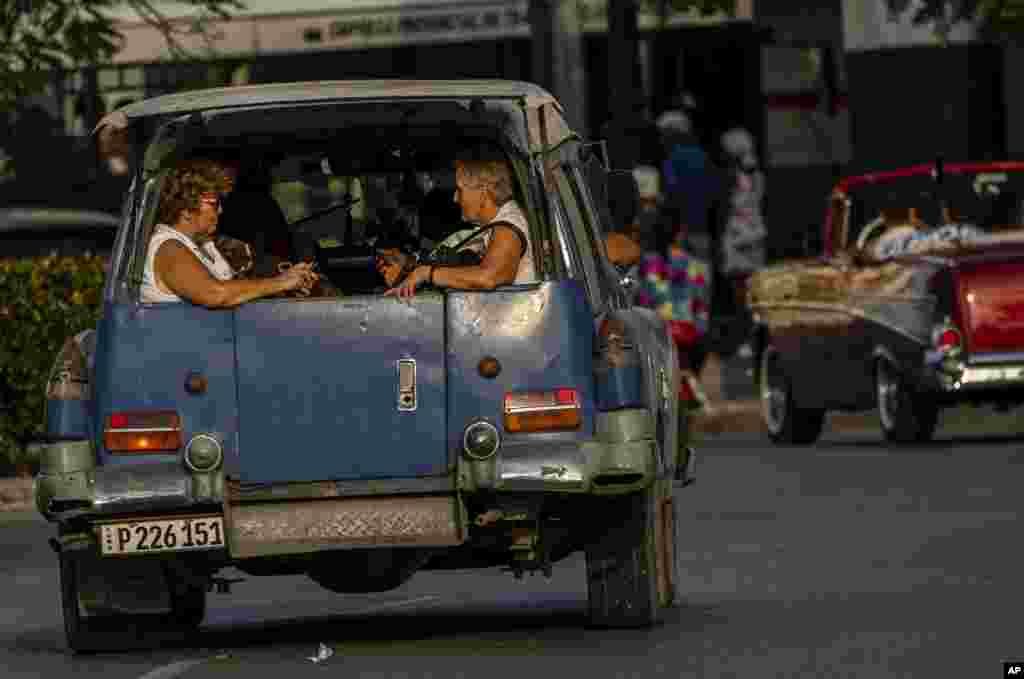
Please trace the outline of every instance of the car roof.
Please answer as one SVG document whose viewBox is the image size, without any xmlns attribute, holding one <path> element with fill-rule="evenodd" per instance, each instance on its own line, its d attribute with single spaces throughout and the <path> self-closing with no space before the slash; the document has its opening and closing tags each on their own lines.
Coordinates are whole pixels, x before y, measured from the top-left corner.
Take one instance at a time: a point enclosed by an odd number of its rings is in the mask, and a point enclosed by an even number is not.
<svg viewBox="0 0 1024 679">
<path fill-rule="evenodd" d="M 100 120 L 94 131 L 99 131 L 106 127 L 116 130 L 127 126 L 131 120 L 160 116 L 184 115 L 189 113 L 274 105 L 345 101 L 368 101 L 394 99 L 433 99 L 438 100 L 491 99 L 521 100 L 528 114 L 527 145 L 533 150 L 555 147 L 573 135 L 560 104 L 547 90 L 535 84 L 521 81 L 490 79 L 428 80 L 398 79 L 363 79 L 273 83 L 194 90 L 164 95 L 140 101 L 113 111 Z"/>
<path fill-rule="evenodd" d="M 551 94 L 535 84 L 518 81 L 471 79 L 446 80 L 364 79 L 366 80 L 289 82 L 195 90 L 159 96 L 134 103 L 120 109 L 129 118 L 207 110 L 219 108 L 333 100 L 355 100 L 401 98 L 529 98 L 534 106 L 556 101 Z"/>
<path fill-rule="evenodd" d="M 933 177 L 936 170 L 936 163 L 927 163 L 891 170 L 851 176 L 844 178 L 834 187 L 834 191 L 842 193 L 865 186 L 888 183 L 899 179 L 916 178 L 928 178 Z M 1010 172 L 1024 172 L 1024 162 L 1018 161 L 995 161 L 991 162 L 953 163 L 943 165 L 943 173 L 953 175 Z"/>
<path fill-rule="evenodd" d="M 41 207 L 17 207 L 0 209 L 0 235 L 18 232 L 44 232 L 50 230 L 76 229 L 87 230 L 116 230 L 120 223 L 118 218 L 105 212 L 91 210 Z"/>
</svg>

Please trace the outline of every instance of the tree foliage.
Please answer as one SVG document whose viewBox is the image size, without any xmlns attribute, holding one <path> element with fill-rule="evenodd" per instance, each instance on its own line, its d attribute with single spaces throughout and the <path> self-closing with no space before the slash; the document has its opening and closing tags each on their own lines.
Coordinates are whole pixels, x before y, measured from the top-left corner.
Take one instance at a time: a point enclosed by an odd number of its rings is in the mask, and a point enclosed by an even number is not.
<svg viewBox="0 0 1024 679">
<path fill-rule="evenodd" d="M 0 0 L 0 109 L 9 109 L 22 97 L 38 93 L 44 89 L 54 68 L 74 68 L 107 61 L 118 51 L 122 37 L 111 12 L 116 9 L 129 8 L 141 20 L 159 30 L 164 37 L 172 56 L 179 57 L 188 55 L 180 39 L 186 34 L 204 33 L 210 19 L 229 19 L 232 11 L 245 8 L 243 0 L 179 0 L 194 11 L 193 20 L 170 20 L 157 6 L 157 0 L 6 0 Z"/>
<path fill-rule="evenodd" d="M 725 13 L 729 15 L 735 14 L 736 6 L 736 0 L 639 0 L 644 8 L 651 9 L 663 14 L 698 12 L 701 16 L 707 16 L 719 13 Z"/>
<path fill-rule="evenodd" d="M 45 387 L 49 371 L 64 341 L 80 331 L 94 326 L 99 318 L 101 292 L 105 274 L 103 258 L 97 256 L 51 257 L 36 259 L 0 259 L 0 326 L 5 330 L 0 335 L 0 457 L 12 463 L 19 463 L 27 441 L 42 434 L 44 429 Z"/>
<path fill-rule="evenodd" d="M 911 19 L 915 25 L 932 25 L 939 38 L 944 41 L 954 25 L 963 22 L 972 22 L 976 24 L 979 35 L 986 39 L 1003 42 L 1019 42 L 1024 33 L 1024 0 L 885 0 L 889 10 L 893 15 L 901 15 L 913 11 Z"/>
</svg>

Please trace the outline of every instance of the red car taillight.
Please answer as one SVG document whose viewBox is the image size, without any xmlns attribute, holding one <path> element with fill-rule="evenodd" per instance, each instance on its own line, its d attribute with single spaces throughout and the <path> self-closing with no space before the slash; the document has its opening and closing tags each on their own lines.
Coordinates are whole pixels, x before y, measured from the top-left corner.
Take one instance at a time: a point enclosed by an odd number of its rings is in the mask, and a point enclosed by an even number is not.
<svg viewBox="0 0 1024 679">
<path fill-rule="evenodd" d="M 577 389 L 565 388 L 551 391 L 506 393 L 505 397 L 504 418 L 505 430 L 512 433 L 566 430 L 578 429 L 583 419 Z"/>
<path fill-rule="evenodd" d="M 933 329 L 932 336 L 933 344 L 936 349 L 943 353 L 949 353 L 957 351 L 961 348 L 962 342 L 962 336 L 958 329 L 948 321 L 938 325 Z"/>
<path fill-rule="evenodd" d="M 104 430 L 104 445 L 109 452 L 120 454 L 140 454 L 174 452 L 183 446 L 180 417 L 175 411 L 132 411 L 115 413 L 108 416 Z"/>
</svg>

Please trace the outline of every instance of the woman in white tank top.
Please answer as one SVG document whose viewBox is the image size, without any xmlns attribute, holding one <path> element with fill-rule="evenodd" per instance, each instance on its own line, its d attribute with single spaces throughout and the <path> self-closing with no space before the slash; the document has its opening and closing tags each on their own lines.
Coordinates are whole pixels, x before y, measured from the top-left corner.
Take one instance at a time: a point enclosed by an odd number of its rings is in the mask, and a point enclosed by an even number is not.
<svg viewBox="0 0 1024 679">
<path fill-rule="evenodd" d="M 411 297 L 419 285 L 429 283 L 435 286 L 468 289 L 492 289 L 501 285 L 531 283 L 537 280 L 528 223 L 520 207 L 513 197 L 513 179 L 510 165 L 500 149 L 482 145 L 459 154 L 456 161 L 456 190 L 454 198 L 461 208 L 465 222 L 492 227 L 483 234 L 485 249 L 483 261 L 477 265 L 448 267 L 419 266 L 412 270 L 401 284 L 384 294 Z"/>
<path fill-rule="evenodd" d="M 215 232 L 220 212 L 221 197 L 232 189 L 232 177 L 223 165 L 209 159 L 192 159 L 181 162 L 166 180 L 161 192 L 158 216 L 159 222 L 148 245 L 140 296 L 144 303 L 188 302 L 214 308 L 229 308 L 257 298 L 298 289 L 309 290 L 318 277 L 309 264 L 300 263 L 273 277 L 234 281 L 231 267 L 210 239 Z"/>
</svg>

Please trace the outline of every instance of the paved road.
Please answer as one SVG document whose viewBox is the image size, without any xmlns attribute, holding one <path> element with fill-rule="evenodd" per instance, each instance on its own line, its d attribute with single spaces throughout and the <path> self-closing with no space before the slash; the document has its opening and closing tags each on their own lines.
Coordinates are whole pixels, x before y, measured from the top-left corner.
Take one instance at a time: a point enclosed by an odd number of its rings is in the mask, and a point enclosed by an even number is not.
<svg viewBox="0 0 1024 679">
<path fill-rule="evenodd" d="M 50 527 L 30 519 L 7 517 L 0 526 L 0 667 L 8 678 L 94 676 L 110 679 L 302 678 L 324 676 L 395 677 L 634 677 L 995 677 L 1003 657 L 1024 654 L 1020 611 L 1024 602 L 1020 525 L 1024 438 L 947 437 L 929 446 L 890 450 L 869 434 L 831 436 L 812 449 L 774 449 L 753 436 L 705 442 L 697 486 L 681 491 L 685 603 L 657 629 L 642 631 L 598 631 L 582 629 L 585 589 L 581 559 L 564 562 L 550 581 L 537 577 L 519 582 L 499 572 L 421 574 L 398 591 L 376 596 L 344 596 L 325 593 L 304 578 L 249 579 L 229 595 L 214 596 L 200 645 L 75 659 L 63 650 L 54 560 L 43 540 Z M 322 641 L 335 653 L 321 664 L 308 661 Z"/>
</svg>

